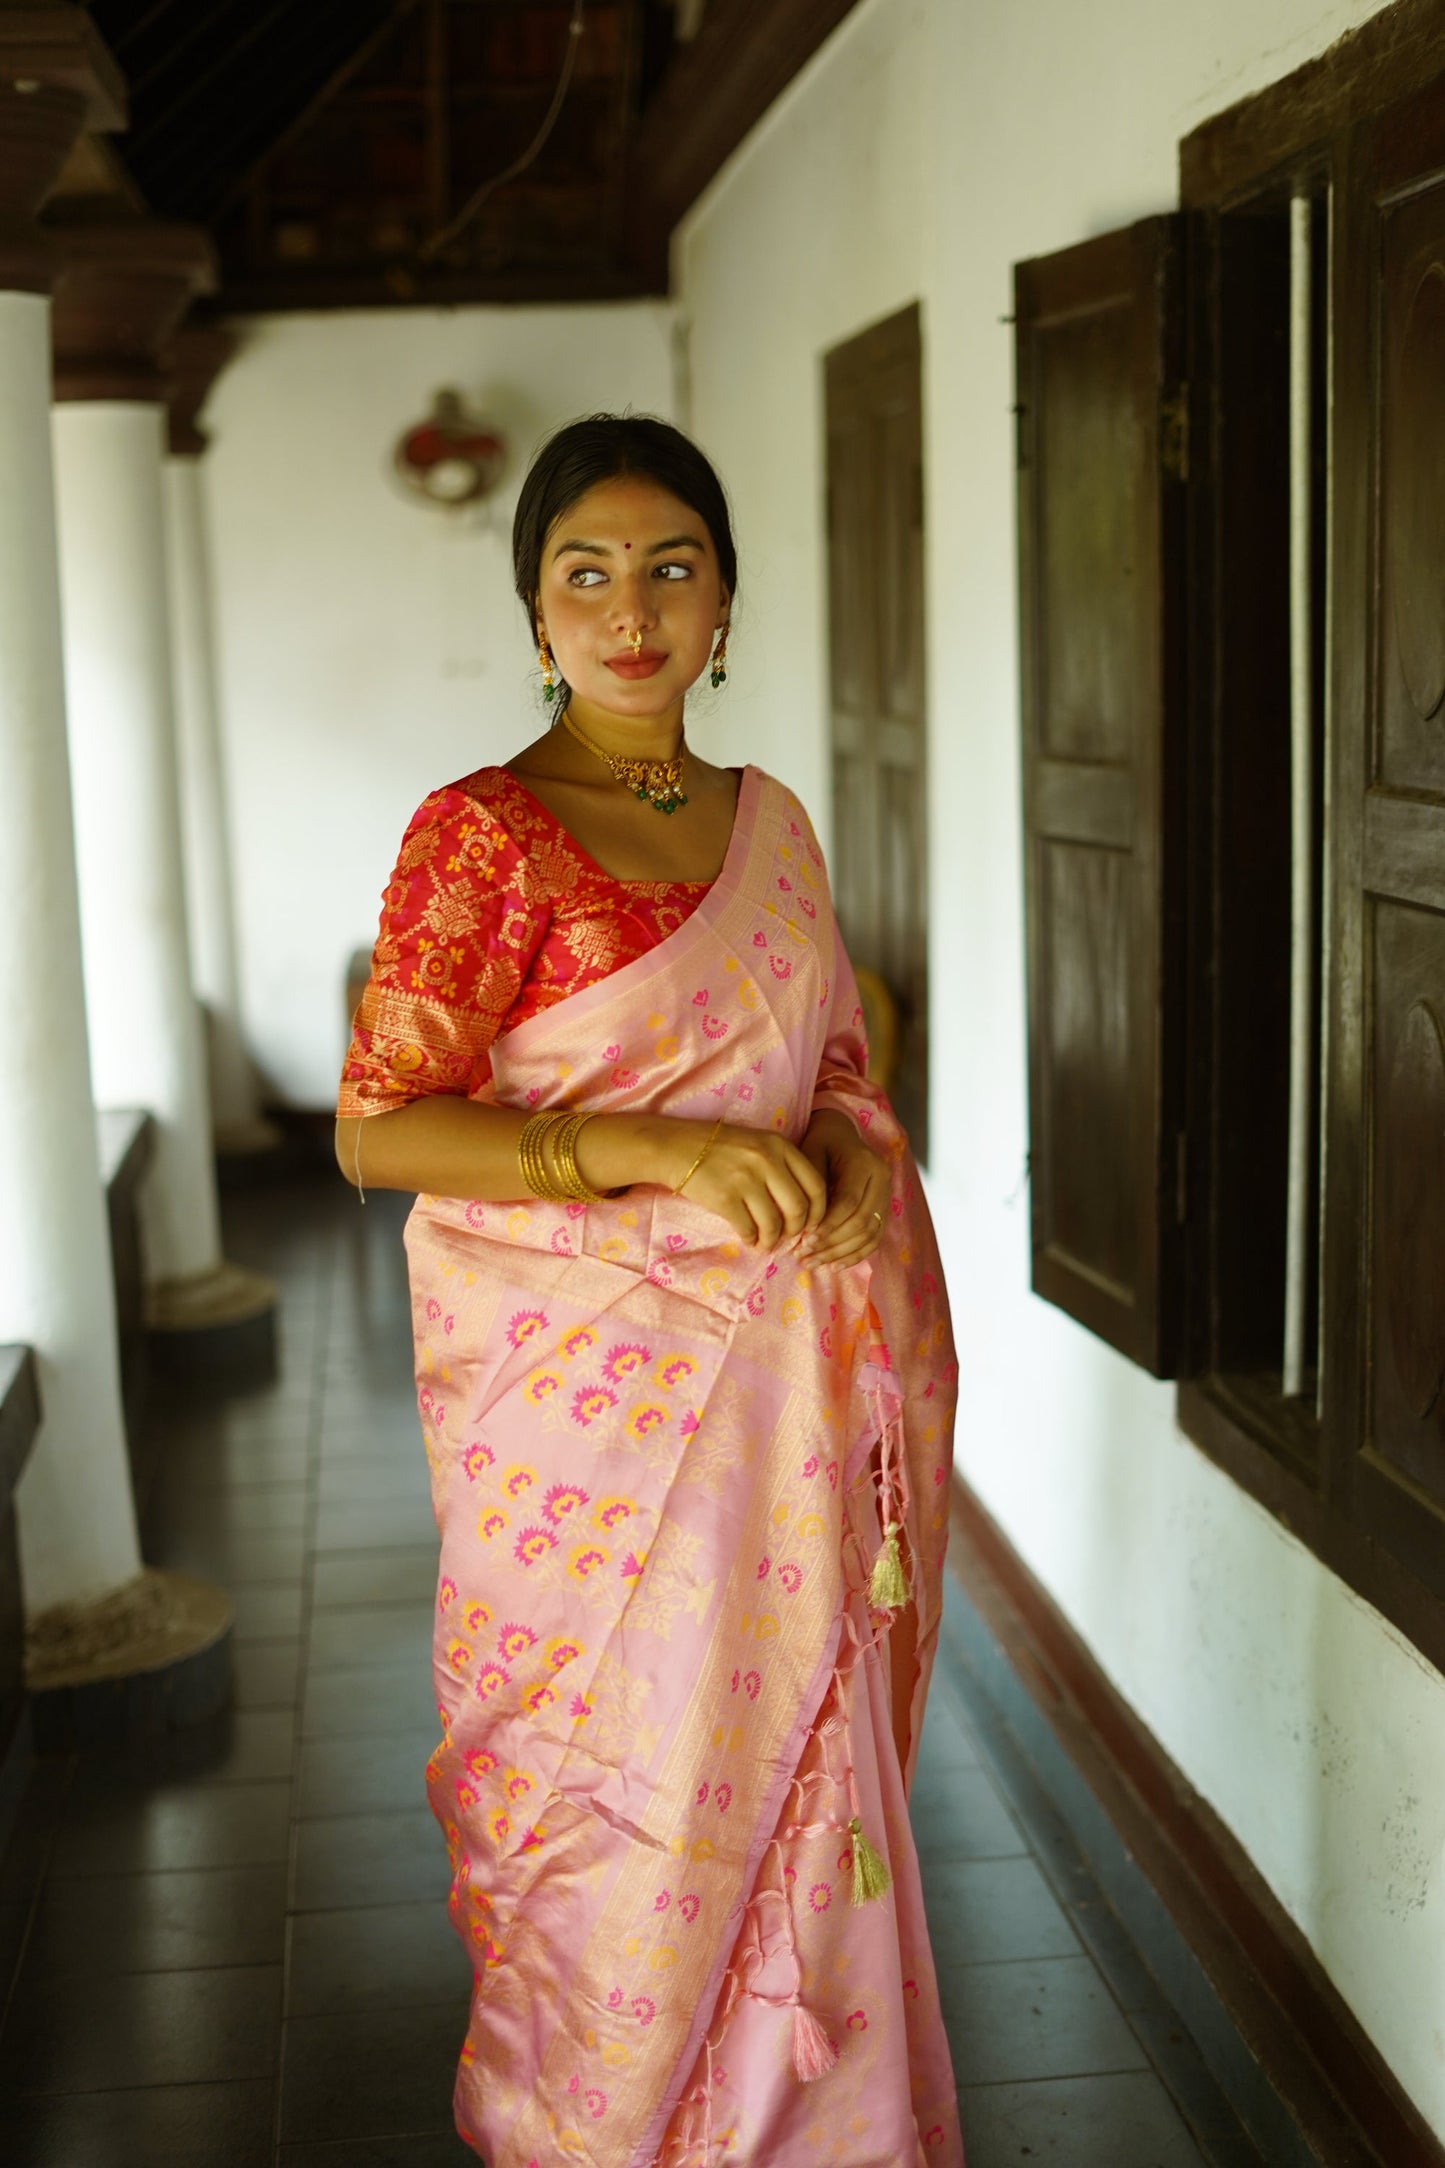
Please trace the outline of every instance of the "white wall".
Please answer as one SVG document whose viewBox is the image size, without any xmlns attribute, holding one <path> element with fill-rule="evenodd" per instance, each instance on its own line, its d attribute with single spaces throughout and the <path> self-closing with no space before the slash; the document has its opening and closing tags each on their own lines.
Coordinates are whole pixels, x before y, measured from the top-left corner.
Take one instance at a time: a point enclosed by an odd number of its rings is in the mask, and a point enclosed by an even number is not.
<svg viewBox="0 0 1445 2168">
<path fill-rule="evenodd" d="M 304 1107 L 332 1104 L 346 1036 L 342 982 L 348 953 L 374 939 L 381 894 L 406 820 L 429 789 L 518 749 L 542 727 L 532 654 L 511 583 L 510 523 L 528 453 L 553 427 L 581 412 L 620 405 L 669 415 L 673 406 L 673 319 L 665 305 L 631 304 L 604 307 L 351 312 L 242 321 L 243 351 L 219 382 L 205 416 L 213 440 L 204 471 L 213 546 L 223 740 L 235 866 L 245 1035 L 272 1091 Z M 389 469 L 395 439 L 429 410 L 435 390 L 452 384 L 505 428 L 514 461 L 489 511 L 451 515 L 408 499 Z"/>
<path fill-rule="evenodd" d="M 713 739 L 779 770 L 826 817 L 821 356 L 829 346 L 917 297 L 924 308 L 933 856 L 935 1197 L 963 1361 L 959 1465 L 1142 1717 L 1246 1847 L 1410 2092 L 1445 2136 L 1445 1682 L 1177 1432 L 1172 1396 L 1027 1292 L 1028 1250 L 1010 347 L 1010 264 L 1173 204 L 1177 139 L 1212 111 L 1280 76 L 1373 10 L 1335 0 L 1217 0 L 1207 9 L 1179 0 L 864 0 L 721 175 L 679 236 L 678 301 L 689 327 L 692 425 L 720 462 L 736 501 L 744 561 L 734 669 Z"/>
</svg>

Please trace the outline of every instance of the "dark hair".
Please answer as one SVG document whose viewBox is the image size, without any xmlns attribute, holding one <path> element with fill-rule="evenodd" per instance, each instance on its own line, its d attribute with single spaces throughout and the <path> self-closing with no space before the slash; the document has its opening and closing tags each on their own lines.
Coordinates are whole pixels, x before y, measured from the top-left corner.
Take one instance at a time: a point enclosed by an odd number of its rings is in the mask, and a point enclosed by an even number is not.
<svg viewBox="0 0 1445 2168">
<path fill-rule="evenodd" d="M 628 476 L 646 477 L 671 493 L 704 521 L 714 543 L 723 582 L 731 599 L 737 595 L 737 560 L 728 505 L 722 485 L 707 457 L 677 428 L 655 417 L 596 413 L 563 426 L 536 453 L 523 484 L 514 517 L 513 546 L 515 585 L 535 634 L 542 554 L 549 534 L 573 505 L 598 484 Z"/>
</svg>

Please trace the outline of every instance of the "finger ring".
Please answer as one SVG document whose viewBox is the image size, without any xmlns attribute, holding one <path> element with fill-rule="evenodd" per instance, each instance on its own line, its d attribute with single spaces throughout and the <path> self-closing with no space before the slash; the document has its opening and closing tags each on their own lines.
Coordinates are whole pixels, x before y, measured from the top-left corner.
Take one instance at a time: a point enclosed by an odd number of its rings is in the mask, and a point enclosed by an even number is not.
<svg viewBox="0 0 1445 2168">
<path fill-rule="evenodd" d="M 880 1212 L 875 1211 L 872 1215 L 873 1219 L 881 1224 L 883 1216 Z"/>
</svg>

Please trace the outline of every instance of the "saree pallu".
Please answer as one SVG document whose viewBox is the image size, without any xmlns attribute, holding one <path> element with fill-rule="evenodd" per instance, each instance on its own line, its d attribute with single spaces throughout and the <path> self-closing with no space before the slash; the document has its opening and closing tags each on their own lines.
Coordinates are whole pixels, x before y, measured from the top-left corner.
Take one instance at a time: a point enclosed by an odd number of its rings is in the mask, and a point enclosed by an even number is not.
<svg viewBox="0 0 1445 2168">
<path fill-rule="evenodd" d="M 456 2092 L 457 2127 L 492 2167 L 692 2168 L 719 2160 L 777 2168 L 818 2159 L 850 2168 L 959 2168 L 962 2148 L 904 1801 L 937 1633 L 956 1371 L 937 1252 L 908 1147 L 881 1094 L 865 1081 L 860 1011 L 807 816 L 782 785 L 748 768 L 722 873 L 694 914 L 656 949 L 494 1041 L 487 1097 L 512 1106 L 653 1112 L 774 1129 L 797 1142 L 817 1106 L 844 1108 L 891 1166 L 891 1194 L 880 1250 L 863 1265 L 821 1270 L 743 1247 L 715 1215 L 648 1184 L 604 1203 L 503 1205 L 420 1197 L 407 1224 L 419 1398 L 441 1540 L 434 1669 L 444 1734 L 426 1774 L 454 1867 L 450 1907 L 477 1974 Z M 893 1886 L 867 1903 L 850 1902 L 858 1845 L 884 1856 Z M 895 1547 L 912 1597 L 885 1609 L 873 1567 Z"/>
</svg>

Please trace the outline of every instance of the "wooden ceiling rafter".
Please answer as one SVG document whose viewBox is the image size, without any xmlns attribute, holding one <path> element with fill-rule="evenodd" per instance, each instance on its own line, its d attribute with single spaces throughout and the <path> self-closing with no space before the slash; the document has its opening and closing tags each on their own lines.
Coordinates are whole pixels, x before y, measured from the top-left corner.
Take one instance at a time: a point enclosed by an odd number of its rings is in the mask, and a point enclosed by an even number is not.
<svg viewBox="0 0 1445 2168">
<path fill-rule="evenodd" d="M 557 87 L 573 0 L 186 0 L 87 0 L 98 31 L 131 76 L 133 129 L 116 143 L 131 197 L 158 217 L 207 225 L 223 265 L 216 313 L 351 306 L 614 299 L 667 292 L 670 233 L 734 150 L 857 0 L 585 0 L 584 38 L 557 127 L 522 174 L 486 188 L 488 170 L 504 175 L 531 141 Z M 444 251 L 426 248 L 474 195 L 480 206 Z M 102 168 L 78 156 L 76 182 Z"/>
</svg>

